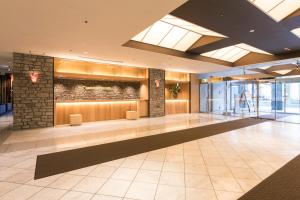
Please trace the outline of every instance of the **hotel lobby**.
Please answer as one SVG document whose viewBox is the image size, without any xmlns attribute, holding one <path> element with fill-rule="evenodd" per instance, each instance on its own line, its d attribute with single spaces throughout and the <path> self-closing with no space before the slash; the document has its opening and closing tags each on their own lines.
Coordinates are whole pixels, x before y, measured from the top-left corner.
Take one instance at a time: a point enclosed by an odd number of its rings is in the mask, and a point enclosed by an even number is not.
<svg viewBox="0 0 300 200">
<path fill-rule="evenodd" d="M 197 0 L 107 1 L 87 0 L 37 1 L 33 0 L 15 1 L 2 0 L 0 4 L 0 23 L 3 29 L 0 39 L 0 200 L 229 200 L 300 200 L 300 0 Z"/>
</svg>

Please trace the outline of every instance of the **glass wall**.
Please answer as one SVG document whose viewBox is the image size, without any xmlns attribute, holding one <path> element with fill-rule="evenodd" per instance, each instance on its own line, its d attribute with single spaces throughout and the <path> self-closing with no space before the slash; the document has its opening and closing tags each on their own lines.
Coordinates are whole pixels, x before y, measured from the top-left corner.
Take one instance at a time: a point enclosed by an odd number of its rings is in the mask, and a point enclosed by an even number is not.
<svg viewBox="0 0 300 200">
<path fill-rule="evenodd" d="M 256 117 L 294 123 L 300 123 L 300 78 L 289 78 L 281 77 L 277 79 L 253 81 L 226 81 L 214 83 L 206 83 L 200 85 L 200 112 L 206 112 L 243 117 Z"/>
</svg>

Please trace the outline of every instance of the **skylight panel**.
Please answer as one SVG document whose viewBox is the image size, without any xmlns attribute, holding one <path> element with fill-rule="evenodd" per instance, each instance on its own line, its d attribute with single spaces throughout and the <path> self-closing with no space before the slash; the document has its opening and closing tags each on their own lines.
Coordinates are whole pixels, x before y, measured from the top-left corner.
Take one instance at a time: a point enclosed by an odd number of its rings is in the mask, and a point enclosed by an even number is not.
<svg viewBox="0 0 300 200">
<path fill-rule="evenodd" d="M 262 50 L 246 44 L 242 43 L 241 43 L 237 45 L 236 46 L 245 50 L 258 53 L 264 54 L 268 54 L 272 55 L 271 54 L 267 52 Z"/>
<path fill-rule="evenodd" d="M 188 31 L 184 29 L 177 27 L 174 26 L 171 30 L 165 37 L 161 42 L 159 45 L 160 46 L 168 48 L 173 48 L 179 41 L 180 40 L 186 35 Z"/>
<path fill-rule="evenodd" d="M 294 12 L 295 11 L 300 8 L 300 0 L 286 0 L 271 10 L 269 13 L 276 21 L 279 21 L 283 19 Z"/>
<path fill-rule="evenodd" d="M 230 62 L 234 62 L 240 59 L 245 56 L 249 53 L 250 53 L 250 52 L 246 50 L 240 49 L 240 52 L 233 56 L 229 59 L 227 60 Z"/>
<path fill-rule="evenodd" d="M 224 35 L 220 34 L 202 27 L 186 21 L 182 19 L 175 17 L 171 15 L 168 15 L 163 18 L 160 20 L 166 22 L 179 27 L 187 29 L 191 31 L 193 31 L 202 35 L 216 36 L 221 37 L 225 37 Z"/>
<path fill-rule="evenodd" d="M 279 21 L 280 21 L 286 17 L 291 14 L 295 11 L 300 8 L 300 0 L 249 0 L 249 1 L 260 9 L 274 19 L 274 20 Z"/>
<path fill-rule="evenodd" d="M 256 6 L 262 10 L 267 13 L 268 12 L 271 10 L 283 1 L 284 0 L 255 0 L 254 3 Z"/>
<path fill-rule="evenodd" d="M 293 29 L 291 32 L 297 36 L 300 37 L 300 28 L 295 28 L 297 29 Z"/>
<path fill-rule="evenodd" d="M 133 36 L 132 40 L 141 42 L 151 27 L 152 26 L 149 27 L 134 37 Z"/>
<path fill-rule="evenodd" d="M 234 62 L 241 58 L 251 52 L 246 50 L 245 50 L 236 46 L 231 46 L 227 47 L 220 49 L 205 53 L 202 54 L 200 54 L 204 56 L 213 58 L 230 62 Z"/>
<path fill-rule="evenodd" d="M 174 47 L 175 50 L 184 51 L 185 51 L 189 48 L 199 39 L 200 39 L 201 35 L 193 32 L 188 32 Z"/>
<path fill-rule="evenodd" d="M 166 36 L 173 26 L 169 24 L 164 22 L 159 21 L 153 24 L 153 25 L 148 32 L 142 41 L 149 44 L 158 45 L 162 39 Z"/>
<path fill-rule="evenodd" d="M 237 47 L 232 46 L 230 51 L 228 51 L 225 55 L 220 58 L 220 59 L 224 60 L 228 60 L 234 56 L 235 55 L 239 53 L 240 52 L 240 48 L 235 48 Z"/>
</svg>

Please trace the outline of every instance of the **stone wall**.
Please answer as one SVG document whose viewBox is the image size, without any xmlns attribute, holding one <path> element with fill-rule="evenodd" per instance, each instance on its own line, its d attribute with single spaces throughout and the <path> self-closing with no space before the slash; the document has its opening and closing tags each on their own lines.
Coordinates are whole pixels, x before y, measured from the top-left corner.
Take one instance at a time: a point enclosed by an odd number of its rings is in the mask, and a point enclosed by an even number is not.
<svg viewBox="0 0 300 200">
<path fill-rule="evenodd" d="M 36 128 L 49 127 L 54 125 L 54 113 L 53 70 L 53 66 L 54 60 L 52 57 L 14 53 L 13 56 L 13 77 L 14 75 L 13 87 L 14 103 L 13 101 L 14 109 L 14 120 L 13 125 L 14 129 L 23 129 Z M 30 74 L 33 72 L 38 73 L 38 78 L 36 83 L 33 83 L 30 78 Z"/>
<path fill-rule="evenodd" d="M 54 92 L 56 101 L 79 100 L 121 100 L 135 99 L 139 99 L 140 95 L 139 94 L 140 82 L 126 82 L 108 81 L 86 80 L 59 79 L 54 79 Z"/>
<path fill-rule="evenodd" d="M 152 117 L 157 117 L 164 116 L 165 114 L 165 72 L 164 70 L 156 69 L 149 69 L 149 116 Z M 160 84 L 157 88 L 156 81 Z"/>
</svg>

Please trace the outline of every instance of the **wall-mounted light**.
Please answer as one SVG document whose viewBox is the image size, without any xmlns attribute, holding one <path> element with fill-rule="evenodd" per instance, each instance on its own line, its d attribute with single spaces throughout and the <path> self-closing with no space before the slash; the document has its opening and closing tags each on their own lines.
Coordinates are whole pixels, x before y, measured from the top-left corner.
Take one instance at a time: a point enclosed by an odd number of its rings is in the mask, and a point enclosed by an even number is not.
<svg viewBox="0 0 300 200">
<path fill-rule="evenodd" d="M 160 85 L 160 81 L 159 80 L 155 80 L 155 85 L 157 89 Z"/>
<path fill-rule="evenodd" d="M 30 78 L 32 83 L 36 83 L 38 79 L 39 74 L 36 72 L 31 72 L 30 74 Z"/>
</svg>

